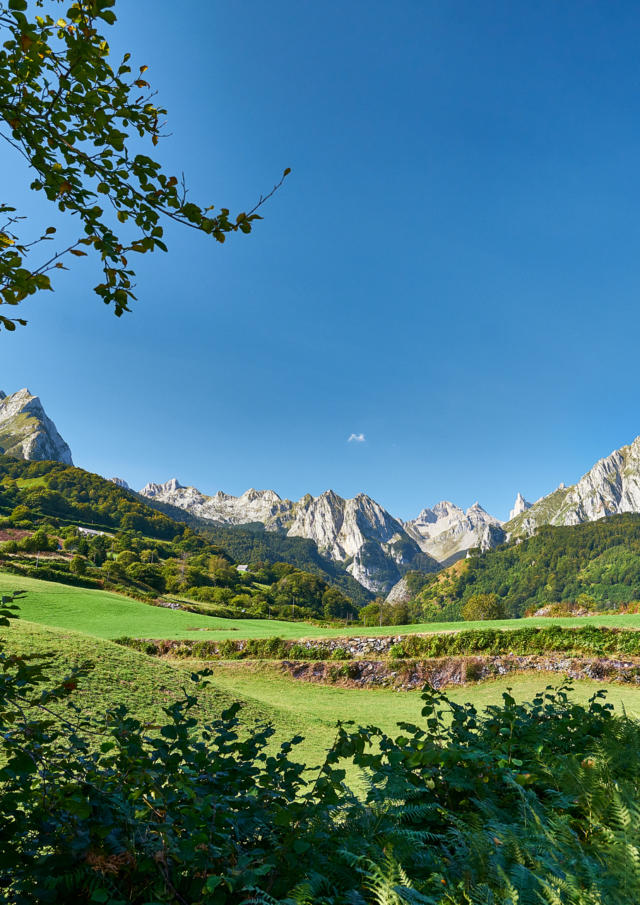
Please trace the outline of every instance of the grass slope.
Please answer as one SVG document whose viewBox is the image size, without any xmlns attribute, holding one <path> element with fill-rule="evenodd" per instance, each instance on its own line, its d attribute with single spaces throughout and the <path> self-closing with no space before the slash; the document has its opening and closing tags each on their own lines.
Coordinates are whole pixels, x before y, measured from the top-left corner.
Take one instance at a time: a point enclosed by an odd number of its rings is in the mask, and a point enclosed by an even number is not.
<svg viewBox="0 0 640 905">
<path fill-rule="evenodd" d="M 403 721 L 420 724 L 422 702 L 419 691 L 399 691 L 381 688 L 351 688 L 298 681 L 284 675 L 272 664 L 227 662 L 215 664 L 210 684 L 221 693 L 238 695 L 251 704 L 251 709 L 268 708 L 282 720 L 295 720 L 299 732 L 305 736 L 305 756 L 315 763 L 332 738 L 337 721 L 352 721 L 359 725 L 375 725 L 391 734 L 397 734 L 397 723 Z M 516 699 L 529 700 L 548 685 L 558 686 L 562 680 L 558 674 L 518 675 L 457 688 L 448 688 L 446 694 L 457 703 L 472 701 L 479 709 L 500 702 L 502 694 L 509 688 Z M 624 707 L 629 714 L 640 717 L 640 688 L 584 680 L 574 682 L 573 699 L 584 704 L 598 689 L 606 688 L 609 700 L 618 708 Z"/>
<path fill-rule="evenodd" d="M 80 588 L 0 572 L 0 594 L 19 589 L 29 592 L 20 603 L 20 617 L 26 620 L 55 628 L 68 629 L 107 639 L 124 636 L 179 639 L 186 638 L 200 638 L 207 630 L 207 637 L 267 637 L 275 635 L 294 638 L 303 635 L 321 634 L 327 632 L 305 624 L 302 631 L 298 626 L 287 622 L 254 620 L 230 620 L 152 606 L 125 596 L 110 592 Z"/>
<path fill-rule="evenodd" d="M 188 677 L 193 670 L 139 655 L 108 641 L 75 632 L 51 628 L 16 619 L 9 626 L 0 628 L 0 639 L 6 653 L 22 656 L 47 658 L 47 674 L 55 681 L 67 675 L 71 668 L 88 663 L 93 665 L 89 676 L 81 678 L 73 699 L 88 712 L 97 715 L 118 704 L 125 704 L 138 719 L 154 722 L 163 719 L 162 707 L 170 704 L 180 696 L 184 685 L 196 687 Z M 202 694 L 202 715 L 208 712 L 217 713 L 232 701 L 230 694 L 210 688 Z"/>
<path fill-rule="evenodd" d="M 200 718 L 213 718 L 233 700 L 242 701 L 244 720 L 267 719 L 277 728 L 276 742 L 299 732 L 305 739 L 297 750 L 297 757 L 310 765 L 319 763 L 335 735 L 336 722 L 351 720 L 360 725 L 374 724 L 393 734 L 398 721 L 420 722 L 421 699 L 418 692 L 400 692 L 390 689 L 356 689 L 299 682 L 281 674 L 273 664 L 239 662 L 214 664 L 212 678 L 205 685 L 194 686 L 189 679 L 190 672 L 201 664 L 191 661 L 170 662 L 128 650 L 96 635 L 19 620 L 0 630 L 0 640 L 5 641 L 7 652 L 24 655 L 49 655 L 51 676 L 61 678 L 72 667 L 89 661 L 94 665 L 89 676 L 81 680 L 73 699 L 86 711 L 97 714 L 116 704 L 125 704 L 137 718 L 154 723 L 163 720 L 162 708 L 176 700 L 184 686 L 198 693 Z M 473 701 L 479 708 L 497 702 L 505 688 L 511 688 L 516 697 L 529 698 L 548 684 L 558 684 L 559 677 L 537 674 L 519 676 L 448 690 L 455 701 Z M 613 684 L 608 689 L 611 702 L 640 717 L 640 689 Z M 575 682 L 575 699 L 583 701 L 604 685 L 594 682 Z M 37 588 L 28 597 L 24 605 L 37 608 Z M 181 615 L 138 604 L 153 614 Z M 77 591 L 88 601 L 95 603 L 95 592 Z M 58 597 L 49 599 L 49 618 L 55 618 L 54 606 Z M 113 595 L 102 595 L 105 608 Z M 355 774 L 349 780 L 360 785 Z M 66 618 L 73 612 L 63 607 Z"/>
<path fill-rule="evenodd" d="M 89 676 L 81 680 L 72 699 L 86 711 L 98 715 L 115 704 L 125 704 L 138 719 L 155 723 L 163 720 L 162 708 L 177 700 L 184 686 L 199 695 L 199 718 L 213 718 L 234 700 L 242 701 L 244 721 L 269 720 L 277 730 L 275 740 L 280 741 L 298 733 L 305 736 L 296 756 L 311 766 L 322 761 L 324 753 L 333 740 L 337 721 L 351 721 L 360 725 L 374 724 L 395 735 L 398 721 L 421 722 L 421 700 L 418 692 L 400 692 L 390 689 L 358 689 L 301 682 L 282 675 L 272 663 L 215 663 L 213 675 L 205 684 L 194 686 L 189 679 L 190 672 L 202 665 L 194 661 L 170 662 L 148 657 L 103 639 L 17 620 L 8 628 L 0 628 L 0 641 L 5 642 L 7 652 L 20 655 L 45 655 L 50 658 L 48 669 L 53 678 L 62 678 L 71 668 L 89 661 L 94 665 Z M 450 697 L 458 702 L 473 701 L 479 708 L 498 702 L 503 691 L 510 687 L 517 698 L 530 698 L 540 689 L 560 681 L 557 675 L 536 674 L 511 677 L 448 690 Z M 640 689 L 619 685 L 609 685 L 609 699 L 618 707 L 623 705 L 630 714 L 640 716 Z M 595 690 L 603 687 L 602 682 L 575 682 L 575 699 L 585 702 Z M 354 773 L 350 780 L 360 785 Z"/>
<path fill-rule="evenodd" d="M 279 637 L 286 639 L 320 637 L 371 636 L 437 632 L 489 627 L 508 629 L 529 626 L 562 625 L 573 627 L 588 624 L 640 629 L 640 615 L 609 615 L 573 618 L 535 618 L 486 622 L 430 623 L 401 626 L 330 628 L 302 623 L 292 623 L 275 620 L 237 620 L 206 616 L 152 606 L 115 593 L 79 588 L 0 572 L 0 594 L 19 589 L 27 591 L 27 597 L 20 603 L 20 615 L 25 620 L 56 628 L 71 630 L 106 639 L 113 639 L 124 636 L 163 639 L 208 639 L 212 640 Z"/>
</svg>

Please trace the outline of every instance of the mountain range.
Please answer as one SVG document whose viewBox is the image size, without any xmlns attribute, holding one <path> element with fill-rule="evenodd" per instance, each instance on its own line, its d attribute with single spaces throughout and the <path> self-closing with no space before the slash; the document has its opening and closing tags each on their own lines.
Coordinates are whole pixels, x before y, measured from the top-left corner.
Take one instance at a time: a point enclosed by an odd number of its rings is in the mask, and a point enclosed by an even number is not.
<svg viewBox="0 0 640 905">
<path fill-rule="evenodd" d="M 420 544 L 406 532 L 401 521 L 393 517 L 379 504 L 365 494 L 358 494 L 354 499 L 344 499 L 330 489 L 316 497 L 307 494 L 297 502 L 281 498 L 274 491 L 250 489 L 238 497 L 219 492 L 209 497 L 193 487 L 183 487 L 175 478 L 162 484 L 149 483 L 140 491 L 140 495 L 150 500 L 182 509 L 199 518 L 225 525 L 240 525 L 259 523 L 270 531 L 281 532 L 290 537 L 303 537 L 314 541 L 325 556 L 342 564 L 359 583 L 372 592 L 386 592 L 409 570 L 434 571 L 439 568 L 438 560 L 422 550 Z"/>
<path fill-rule="evenodd" d="M 640 511 L 640 437 L 596 463 L 577 483 L 568 487 L 562 485 L 532 504 L 518 494 L 506 524 L 489 514 L 476 502 L 466 511 L 446 500 L 422 510 L 416 518 L 405 522 L 393 516 L 364 492 L 346 500 L 330 489 L 316 497 L 309 494 L 296 501 L 281 498 L 275 491 L 250 489 L 238 497 L 219 491 L 210 497 L 192 486 L 184 486 L 175 478 L 163 483 L 149 483 L 138 493 L 152 503 L 174 507 L 210 524 L 227 526 L 260 525 L 270 532 L 312 540 L 325 557 L 343 566 L 362 586 L 375 593 L 386 593 L 409 571 L 433 572 L 465 555 L 472 547 L 485 551 L 513 539 L 532 535 L 540 525 L 576 525 L 614 514 Z M 23 388 L 9 397 L 0 392 L 0 452 L 27 459 L 50 459 L 72 465 L 71 451 L 44 410 L 39 398 Z M 120 478 L 111 479 L 124 488 L 128 485 Z"/>
</svg>

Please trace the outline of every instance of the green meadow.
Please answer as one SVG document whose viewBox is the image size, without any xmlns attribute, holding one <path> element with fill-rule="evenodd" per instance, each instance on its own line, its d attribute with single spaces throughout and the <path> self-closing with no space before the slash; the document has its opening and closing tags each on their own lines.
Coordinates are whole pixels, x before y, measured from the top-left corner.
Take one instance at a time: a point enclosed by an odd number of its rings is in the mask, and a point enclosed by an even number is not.
<svg viewBox="0 0 640 905">
<path fill-rule="evenodd" d="M 73 667 L 90 664 L 88 675 L 80 680 L 72 699 L 85 711 L 99 717 L 110 707 L 122 703 L 140 720 L 153 724 L 164 720 L 162 709 L 179 698 L 185 689 L 199 697 L 198 713 L 199 719 L 213 719 L 234 700 L 242 702 L 244 721 L 268 720 L 277 729 L 275 740 L 279 741 L 299 733 L 305 740 L 297 749 L 299 758 L 310 765 L 318 764 L 334 738 L 338 721 L 377 726 L 392 735 L 401 721 L 420 723 L 421 700 L 419 692 L 376 688 L 362 689 L 297 681 L 281 673 L 273 662 L 223 662 L 202 664 L 195 661 L 170 661 L 146 656 L 103 639 L 68 630 L 52 628 L 17 619 L 7 628 L 0 629 L 0 637 L 9 652 L 20 655 L 47 657 L 47 670 L 53 678 L 62 678 Z M 472 701 L 478 708 L 499 702 L 503 692 L 510 688 L 517 699 L 528 699 L 549 684 L 557 685 L 561 680 L 558 675 L 527 674 L 447 690 L 447 695 L 456 702 Z M 582 681 L 574 683 L 574 699 L 584 703 L 596 690 L 606 687 L 609 699 L 615 706 L 640 717 L 640 689 L 618 684 L 606 686 L 599 682 Z M 190 678 L 191 672 L 205 666 L 213 669 L 206 682 L 195 685 Z"/>
<path fill-rule="evenodd" d="M 226 619 L 153 606 L 116 593 L 74 587 L 0 572 L 0 594 L 20 589 L 28 593 L 20 603 L 20 618 L 50 627 L 70 630 L 105 639 L 113 639 L 124 636 L 160 639 L 201 639 L 205 637 L 212 640 L 279 637 L 286 639 L 321 637 L 396 635 L 487 628 L 488 622 L 460 622 L 426 623 L 401 626 L 349 627 L 331 627 L 273 620 L 241 619 Z M 491 627 L 507 629 L 528 626 L 560 625 L 572 627 L 587 624 L 601 625 L 640 630 L 640 614 L 552 618 L 541 617 L 491 621 Z"/>
<path fill-rule="evenodd" d="M 221 639 L 231 637 L 246 638 L 275 636 L 296 638 L 302 635 L 326 634 L 326 630 L 304 625 L 305 632 L 297 625 L 279 621 L 245 620 L 229 620 L 149 605 L 118 593 L 80 588 L 0 572 L 0 594 L 19 589 L 27 592 L 26 597 L 19 601 L 20 618 L 54 628 L 71 630 L 100 638 L 109 639 L 125 636 L 149 638 L 183 639 L 209 637 Z"/>
<path fill-rule="evenodd" d="M 422 723 L 420 691 L 401 691 L 385 688 L 354 688 L 299 681 L 282 674 L 273 663 L 234 662 L 214 663 L 210 684 L 221 695 L 236 695 L 245 701 L 250 711 L 276 714 L 283 723 L 294 723 L 306 738 L 305 751 L 315 763 L 332 738 L 337 721 L 352 722 L 360 726 L 374 725 L 393 735 L 399 722 Z M 559 686 L 563 679 L 557 674 L 535 673 L 511 676 L 446 690 L 447 697 L 458 703 L 473 702 L 479 709 L 500 702 L 502 694 L 509 689 L 516 699 L 529 700 L 549 685 Z M 624 708 L 628 714 L 640 717 L 640 688 L 617 684 L 606 685 L 593 681 L 574 681 L 572 699 L 584 704 L 597 690 L 605 688 L 610 702 L 618 709 Z"/>
<path fill-rule="evenodd" d="M 116 704 L 125 704 L 137 718 L 152 724 L 163 719 L 162 708 L 176 700 L 185 688 L 198 694 L 200 718 L 214 718 L 234 700 L 242 701 L 245 720 L 268 720 L 275 725 L 280 740 L 299 732 L 305 739 L 297 753 L 307 764 L 317 764 L 333 739 L 337 721 L 351 721 L 358 725 L 375 725 L 392 734 L 400 721 L 420 722 L 420 693 L 376 688 L 362 689 L 297 681 L 282 673 L 274 662 L 241 661 L 206 663 L 155 658 L 117 645 L 110 640 L 124 635 L 155 638 L 207 638 L 309 637 L 347 634 L 347 630 L 264 620 L 226 620 L 156 607 L 113 593 L 77 588 L 0 573 L 0 594 L 19 587 L 28 593 L 20 603 L 20 618 L 0 631 L 10 653 L 47 656 L 50 675 L 60 678 L 72 667 L 91 663 L 89 675 L 81 680 L 73 699 L 86 710 L 97 715 Z M 517 698 L 527 699 L 549 684 L 559 685 L 559 675 L 527 674 L 446 690 L 456 702 L 471 701 L 481 708 L 498 701 L 508 687 Z M 640 628 L 639 615 L 582 619 L 543 619 L 511 620 L 495 623 L 506 629 L 524 625 L 566 624 L 575 626 L 584 622 Z M 349 634 L 380 634 L 441 631 L 487 626 L 486 622 L 352 629 Z M 612 704 L 640 717 L 640 689 L 614 683 L 606 688 Z M 583 681 L 573 683 L 575 699 L 584 703 L 603 683 Z M 204 665 L 213 670 L 207 682 L 194 685 L 189 674 Z"/>
</svg>

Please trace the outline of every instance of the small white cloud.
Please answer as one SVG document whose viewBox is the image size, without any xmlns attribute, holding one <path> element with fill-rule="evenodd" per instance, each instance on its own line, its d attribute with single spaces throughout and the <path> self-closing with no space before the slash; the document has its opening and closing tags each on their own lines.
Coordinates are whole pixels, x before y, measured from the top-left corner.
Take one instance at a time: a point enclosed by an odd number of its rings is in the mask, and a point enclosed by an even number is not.
<svg viewBox="0 0 640 905">
<path fill-rule="evenodd" d="M 362 443 L 366 441 L 365 435 L 362 433 L 357 434 L 352 432 L 349 437 L 347 442 L 352 443 L 350 442 Z"/>
</svg>

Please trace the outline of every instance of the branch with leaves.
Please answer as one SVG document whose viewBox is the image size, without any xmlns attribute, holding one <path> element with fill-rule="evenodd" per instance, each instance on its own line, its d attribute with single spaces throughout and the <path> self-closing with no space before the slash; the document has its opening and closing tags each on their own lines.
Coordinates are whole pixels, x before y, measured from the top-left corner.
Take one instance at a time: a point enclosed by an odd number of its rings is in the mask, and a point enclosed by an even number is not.
<svg viewBox="0 0 640 905">
<path fill-rule="evenodd" d="M 55 243 L 56 228 L 49 226 L 27 241 L 17 231 L 23 220 L 6 200 L 0 206 L 6 222 L 0 229 L 0 305 L 16 306 L 40 290 L 51 290 L 54 271 L 66 269 L 72 256 L 96 255 L 103 275 L 93 291 L 121 317 L 134 299 L 135 274 L 129 263 L 130 255 L 165 250 L 163 222 L 167 219 L 200 231 L 222 243 L 230 232 L 250 233 L 262 205 L 279 188 L 290 171 L 287 167 L 278 183 L 249 210 L 232 216 L 228 208 L 190 202 L 184 180 L 165 173 L 157 161 L 140 151 L 141 141 L 149 140 L 155 148 L 161 137 L 166 110 L 157 104 L 143 65 L 134 70 L 128 53 L 113 67 L 104 28 L 116 24 L 115 0 L 75 0 L 61 19 L 52 11 L 62 0 L 49 0 L 46 13 L 44 0 L 0 0 L 0 138 L 27 161 L 34 175 L 30 188 L 41 193 L 63 213 L 76 217 L 77 238 L 32 264 L 35 250 L 42 251 L 43 243 Z M 25 319 L 0 314 L 0 328 L 12 330 Z"/>
</svg>

